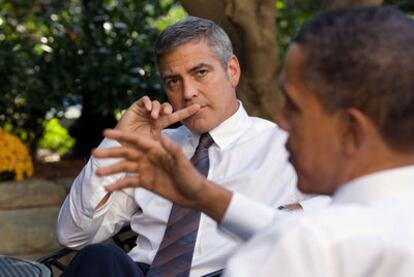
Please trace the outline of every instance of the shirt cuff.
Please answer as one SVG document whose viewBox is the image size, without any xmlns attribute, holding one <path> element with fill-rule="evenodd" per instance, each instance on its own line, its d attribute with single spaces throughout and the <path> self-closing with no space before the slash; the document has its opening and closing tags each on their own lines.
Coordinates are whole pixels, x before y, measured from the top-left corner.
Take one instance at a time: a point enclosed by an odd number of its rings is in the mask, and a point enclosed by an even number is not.
<svg viewBox="0 0 414 277">
<path fill-rule="evenodd" d="M 264 205 L 240 194 L 234 192 L 228 208 L 227 209 L 223 219 L 220 224 L 219 227 L 222 231 L 231 233 L 243 240 L 246 241 L 256 232 L 272 222 L 275 217 L 286 215 L 287 212 L 279 211 L 272 207 Z"/>
<path fill-rule="evenodd" d="M 331 198 L 330 196 L 324 195 L 319 195 L 303 200 L 299 201 L 299 203 L 305 211 L 309 211 L 316 210 L 323 208 L 324 208 L 330 204 L 332 199 Z"/>
</svg>

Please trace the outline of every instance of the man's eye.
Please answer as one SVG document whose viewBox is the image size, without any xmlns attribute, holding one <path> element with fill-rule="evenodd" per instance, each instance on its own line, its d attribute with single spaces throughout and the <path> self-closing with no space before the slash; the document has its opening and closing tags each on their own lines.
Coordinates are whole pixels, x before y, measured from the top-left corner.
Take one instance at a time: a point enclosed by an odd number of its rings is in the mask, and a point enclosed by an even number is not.
<svg viewBox="0 0 414 277">
<path fill-rule="evenodd" d="M 176 78 L 172 79 L 168 79 L 166 83 L 168 87 L 175 87 L 178 83 L 178 79 L 174 79 Z"/>
<path fill-rule="evenodd" d="M 206 75 L 208 72 L 208 70 L 206 69 L 201 69 L 196 72 L 196 73 L 198 77 L 202 77 Z"/>
</svg>

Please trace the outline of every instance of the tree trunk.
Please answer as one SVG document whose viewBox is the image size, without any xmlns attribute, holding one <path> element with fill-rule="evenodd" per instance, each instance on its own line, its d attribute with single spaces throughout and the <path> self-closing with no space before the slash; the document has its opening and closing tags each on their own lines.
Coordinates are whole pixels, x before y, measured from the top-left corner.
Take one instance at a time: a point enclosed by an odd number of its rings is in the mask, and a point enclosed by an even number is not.
<svg viewBox="0 0 414 277">
<path fill-rule="evenodd" d="M 383 2 L 383 0 L 324 0 L 322 3 L 322 10 L 328 10 L 342 8 L 353 6 L 362 5 L 381 5 Z"/>
<path fill-rule="evenodd" d="M 278 46 L 276 40 L 276 34 L 275 21 L 276 13 L 275 4 L 276 0 L 179 0 L 188 14 L 212 20 L 221 26 L 229 35 L 232 41 L 235 53 L 239 59 L 242 67 L 242 77 L 238 89 L 238 96 L 243 102 L 245 107 L 250 114 L 262 117 L 269 119 L 273 119 L 274 115 L 281 107 L 281 99 L 278 90 L 277 79 L 278 63 Z M 378 5 L 382 4 L 383 0 L 321 0 L 322 6 L 322 10 L 326 10 L 346 7 L 356 5 Z"/>
<path fill-rule="evenodd" d="M 229 35 L 232 41 L 235 52 L 240 61 L 242 69 L 242 77 L 237 90 L 239 99 L 241 99 L 249 114 L 271 119 L 280 106 L 280 98 L 277 92 L 278 47 L 276 39 L 275 17 L 276 13 L 275 4 L 276 0 L 211 0 L 207 1 L 201 0 L 180 0 L 181 4 L 188 13 L 192 15 L 212 20 L 221 26 Z"/>
</svg>

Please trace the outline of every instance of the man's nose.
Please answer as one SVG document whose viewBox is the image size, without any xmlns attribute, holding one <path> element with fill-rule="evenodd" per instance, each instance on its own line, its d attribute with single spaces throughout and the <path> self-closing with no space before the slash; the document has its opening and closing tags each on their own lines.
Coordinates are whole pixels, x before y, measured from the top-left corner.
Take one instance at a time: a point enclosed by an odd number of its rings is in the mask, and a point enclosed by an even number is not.
<svg viewBox="0 0 414 277">
<path fill-rule="evenodd" d="M 188 82 L 184 82 L 183 91 L 183 93 L 184 99 L 189 100 L 198 95 L 198 89 L 196 85 L 192 82 L 190 81 L 186 81 Z"/>
</svg>

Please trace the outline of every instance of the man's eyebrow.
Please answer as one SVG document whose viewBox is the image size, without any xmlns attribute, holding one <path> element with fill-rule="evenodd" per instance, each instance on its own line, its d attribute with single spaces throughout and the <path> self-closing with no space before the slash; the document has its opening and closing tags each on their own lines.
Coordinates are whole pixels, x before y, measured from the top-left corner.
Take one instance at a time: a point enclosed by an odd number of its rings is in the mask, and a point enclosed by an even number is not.
<svg viewBox="0 0 414 277">
<path fill-rule="evenodd" d="M 176 78 L 180 75 L 176 74 L 165 74 L 167 75 L 162 75 L 161 78 L 163 81 L 168 80 L 166 79 Z"/>
<path fill-rule="evenodd" d="M 202 68 L 206 68 L 205 67 L 209 69 L 214 68 L 209 64 L 203 63 L 199 63 L 201 64 L 198 64 L 195 66 L 191 68 L 186 72 L 191 73 L 192 73 Z"/>
<path fill-rule="evenodd" d="M 193 67 L 186 71 L 189 73 L 192 73 L 197 71 L 198 70 L 202 68 L 206 68 L 211 69 L 214 67 L 210 65 L 211 64 L 201 63 Z M 164 81 L 168 79 L 175 78 L 179 77 L 179 74 L 164 74 L 166 75 L 161 75 L 161 79 Z"/>
</svg>

